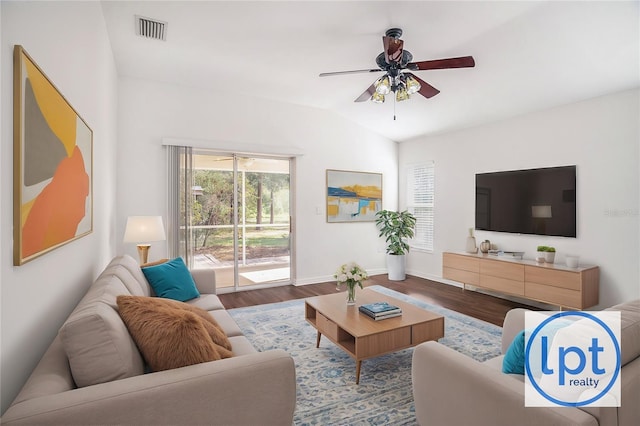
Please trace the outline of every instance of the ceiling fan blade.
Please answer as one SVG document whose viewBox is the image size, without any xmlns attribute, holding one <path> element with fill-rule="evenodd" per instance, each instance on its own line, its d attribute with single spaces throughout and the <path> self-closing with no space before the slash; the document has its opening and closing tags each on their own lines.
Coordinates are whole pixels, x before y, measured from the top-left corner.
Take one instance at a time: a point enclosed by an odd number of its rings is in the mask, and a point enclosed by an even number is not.
<svg viewBox="0 0 640 426">
<path fill-rule="evenodd" d="M 338 75 L 351 74 L 362 73 L 366 73 L 381 72 L 385 70 L 377 69 L 364 69 L 362 70 L 341 71 L 335 72 L 330 72 L 320 73 L 319 76 L 322 77 Z"/>
<path fill-rule="evenodd" d="M 440 93 L 440 91 L 423 80 L 413 74 L 405 72 L 404 74 L 409 75 L 414 78 L 420 83 L 421 87 L 421 89 L 417 92 L 419 93 L 423 96 L 427 98 L 430 98 Z"/>
<path fill-rule="evenodd" d="M 464 56 L 464 57 L 442 59 L 408 63 L 406 68 L 413 71 L 420 70 L 445 69 L 454 68 L 475 67 L 475 62 L 473 56 Z"/>
<path fill-rule="evenodd" d="M 376 90 L 375 86 L 373 84 L 363 92 L 354 102 L 363 102 L 369 100 Z"/>
<path fill-rule="evenodd" d="M 401 61 L 403 53 L 403 40 L 387 36 L 383 36 L 383 42 L 385 57 L 385 59 L 388 64 L 397 63 Z"/>
</svg>

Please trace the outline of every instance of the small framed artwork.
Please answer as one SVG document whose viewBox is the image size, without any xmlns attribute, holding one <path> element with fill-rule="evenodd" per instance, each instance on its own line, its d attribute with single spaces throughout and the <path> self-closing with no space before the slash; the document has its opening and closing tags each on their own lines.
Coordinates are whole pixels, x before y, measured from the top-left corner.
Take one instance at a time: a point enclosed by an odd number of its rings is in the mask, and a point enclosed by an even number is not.
<svg viewBox="0 0 640 426">
<path fill-rule="evenodd" d="M 375 215 L 382 207 L 382 174 L 365 172 L 334 170 L 326 170 L 326 177 L 327 185 L 326 202 L 327 222 L 331 223 L 342 222 L 362 222 L 375 221 Z"/>
<path fill-rule="evenodd" d="M 92 201 L 92 152 L 93 132 L 34 61 L 21 46 L 15 45 L 14 50 L 14 196 L 13 204 L 14 230 L 14 265 L 21 265 L 61 246 L 91 233 L 93 228 Z"/>
</svg>

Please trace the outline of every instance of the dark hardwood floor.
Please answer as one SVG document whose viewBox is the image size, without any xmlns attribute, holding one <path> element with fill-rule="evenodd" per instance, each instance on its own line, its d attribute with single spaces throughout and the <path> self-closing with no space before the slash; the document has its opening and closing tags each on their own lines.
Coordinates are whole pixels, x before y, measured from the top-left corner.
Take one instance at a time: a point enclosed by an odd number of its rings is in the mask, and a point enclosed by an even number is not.
<svg viewBox="0 0 640 426">
<path fill-rule="evenodd" d="M 502 326 L 504 317 L 509 310 L 516 307 L 523 307 L 536 310 L 536 308 L 474 291 L 468 290 L 421 278 L 409 276 L 403 281 L 389 281 L 386 274 L 369 277 L 365 285 L 380 285 L 426 302 L 444 307 L 491 323 Z M 250 290 L 218 295 L 227 309 L 305 298 L 314 296 L 334 293 L 337 291 L 335 282 L 298 286 L 285 286 L 256 290 Z"/>
</svg>

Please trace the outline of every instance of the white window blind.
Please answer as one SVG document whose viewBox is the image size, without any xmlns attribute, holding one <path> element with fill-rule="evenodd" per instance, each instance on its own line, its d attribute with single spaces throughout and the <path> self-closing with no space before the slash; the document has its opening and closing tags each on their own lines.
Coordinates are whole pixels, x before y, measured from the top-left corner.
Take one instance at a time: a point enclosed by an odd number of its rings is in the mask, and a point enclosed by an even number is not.
<svg viewBox="0 0 640 426">
<path fill-rule="evenodd" d="M 416 226 L 414 238 L 410 242 L 411 247 L 417 249 L 432 251 L 434 242 L 434 213 L 435 179 L 435 168 L 432 162 L 407 166 L 407 208 L 416 218 Z"/>
<path fill-rule="evenodd" d="M 168 145 L 168 196 L 169 200 L 168 217 L 168 228 L 169 254 L 170 258 L 182 257 L 189 268 L 193 267 L 193 237 L 192 216 L 193 188 L 192 162 L 193 150 L 189 147 Z"/>
</svg>

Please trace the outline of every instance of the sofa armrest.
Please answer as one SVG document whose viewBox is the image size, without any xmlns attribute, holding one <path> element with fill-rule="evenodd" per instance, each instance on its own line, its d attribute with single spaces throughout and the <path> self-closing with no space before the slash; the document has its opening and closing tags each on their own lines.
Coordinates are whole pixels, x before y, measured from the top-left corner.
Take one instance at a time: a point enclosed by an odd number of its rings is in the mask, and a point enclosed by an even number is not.
<svg viewBox="0 0 640 426">
<path fill-rule="evenodd" d="M 105 424 L 134 425 L 150 424 L 159 425 L 219 424 L 232 425 L 267 424 L 291 426 L 296 398 L 295 368 L 293 360 L 284 350 L 272 350 L 133 377 L 28 400 L 11 406 L 2 418 L 2 425 L 34 424 L 69 425 Z"/>
<path fill-rule="evenodd" d="M 529 310 L 521 308 L 515 308 L 508 311 L 503 322 L 502 341 L 502 353 L 505 354 L 508 348 L 517 334 L 525 328 L 525 313 Z"/>
<path fill-rule="evenodd" d="M 190 271 L 195 282 L 198 290 L 201 294 L 216 294 L 216 281 L 215 272 L 213 268 L 201 268 L 197 269 L 193 269 Z"/>
<path fill-rule="evenodd" d="M 419 345 L 414 349 L 412 365 L 412 376 L 416 415 L 419 424 L 423 426 L 432 425 L 490 425 L 494 426 L 529 425 L 598 425 L 596 419 L 578 408 L 566 407 L 557 408 L 545 407 L 524 407 L 524 384 L 516 379 L 480 363 L 439 343 L 431 341 Z"/>
</svg>

